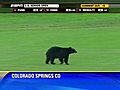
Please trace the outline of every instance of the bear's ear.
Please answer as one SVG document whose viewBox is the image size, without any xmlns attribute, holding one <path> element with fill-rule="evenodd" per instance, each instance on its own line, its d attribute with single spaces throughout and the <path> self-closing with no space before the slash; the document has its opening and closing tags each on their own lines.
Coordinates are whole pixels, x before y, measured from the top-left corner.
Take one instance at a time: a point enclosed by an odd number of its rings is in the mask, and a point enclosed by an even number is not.
<svg viewBox="0 0 120 90">
<path fill-rule="evenodd" d="M 71 49 L 71 47 L 68 48 Z"/>
</svg>

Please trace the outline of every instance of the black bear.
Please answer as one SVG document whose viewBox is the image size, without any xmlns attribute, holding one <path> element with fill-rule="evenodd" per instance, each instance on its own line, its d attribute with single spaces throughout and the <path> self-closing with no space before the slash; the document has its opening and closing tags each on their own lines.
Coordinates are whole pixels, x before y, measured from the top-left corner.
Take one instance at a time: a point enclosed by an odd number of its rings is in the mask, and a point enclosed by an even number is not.
<svg viewBox="0 0 120 90">
<path fill-rule="evenodd" d="M 60 64 L 63 64 L 65 61 L 65 64 L 70 65 L 68 64 L 69 54 L 76 53 L 78 52 L 73 48 L 69 47 L 69 48 L 55 47 L 52 47 L 49 49 L 48 50 L 46 53 L 46 64 L 50 64 L 49 63 L 50 60 L 51 64 L 55 64 L 54 61 L 54 59 L 58 58 L 60 62 Z"/>
</svg>

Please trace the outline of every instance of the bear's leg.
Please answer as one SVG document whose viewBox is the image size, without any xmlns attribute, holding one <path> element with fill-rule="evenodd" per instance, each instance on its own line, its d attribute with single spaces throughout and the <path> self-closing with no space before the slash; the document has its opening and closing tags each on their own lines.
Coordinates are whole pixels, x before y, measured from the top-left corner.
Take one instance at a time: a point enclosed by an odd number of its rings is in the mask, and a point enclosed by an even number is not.
<svg viewBox="0 0 120 90">
<path fill-rule="evenodd" d="M 63 58 L 59 58 L 60 64 L 63 64 Z"/>
<path fill-rule="evenodd" d="M 46 57 L 46 62 L 44 63 L 49 64 L 49 60 L 50 61 L 49 57 Z"/>
<path fill-rule="evenodd" d="M 66 65 L 70 65 L 68 63 L 68 58 L 70 57 L 66 56 L 68 57 L 65 57 L 64 61 Z"/>
<path fill-rule="evenodd" d="M 55 64 L 54 61 L 55 58 L 51 58 L 51 64 L 55 65 L 53 64 Z"/>
</svg>

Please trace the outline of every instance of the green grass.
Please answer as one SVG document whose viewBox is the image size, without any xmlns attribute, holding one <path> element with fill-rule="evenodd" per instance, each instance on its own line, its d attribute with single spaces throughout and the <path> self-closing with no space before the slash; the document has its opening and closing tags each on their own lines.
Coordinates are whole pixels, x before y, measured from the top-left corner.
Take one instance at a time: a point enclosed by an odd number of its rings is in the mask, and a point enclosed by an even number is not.
<svg viewBox="0 0 120 90">
<path fill-rule="evenodd" d="M 0 70 L 2 71 L 6 70 L 9 71 L 120 71 L 120 18 L 120 14 L 0 14 Z M 43 62 L 45 62 L 45 53 L 49 47 L 53 47 L 51 46 L 74 47 L 78 52 L 79 53 L 70 55 L 69 61 L 70 65 L 59 65 L 59 60 L 54 61 L 58 64 L 54 65 L 47 65 Z"/>
</svg>

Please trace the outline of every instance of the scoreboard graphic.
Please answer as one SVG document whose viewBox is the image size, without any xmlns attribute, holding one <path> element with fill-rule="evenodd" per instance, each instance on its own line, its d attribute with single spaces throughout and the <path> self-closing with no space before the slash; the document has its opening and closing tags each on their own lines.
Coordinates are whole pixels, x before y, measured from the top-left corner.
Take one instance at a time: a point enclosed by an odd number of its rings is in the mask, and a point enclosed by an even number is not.
<svg viewBox="0 0 120 90">
<path fill-rule="evenodd" d="M 65 3 L 61 4 L 53 3 L 55 4 L 51 3 L 46 4 L 42 3 L 12 3 L 8 4 L 4 3 L 6 4 L 0 4 L 0 8 L 9 8 L 10 12 L 17 13 L 110 13 L 114 12 L 119 13 L 120 11 L 120 4 L 77 4 L 79 3 L 75 4 L 74 3 L 72 4 L 73 3 L 69 4 Z"/>
<path fill-rule="evenodd" d="M 108 7 L 109 9 L 109 5 L 107 4 L 72 4 L 74 5 L 70 4 L 11 4 L 11 6 L 9 7 L 13 8 L 13 12 L 37 12 L 35 13 L 40 12 L 49 13 L 47 12 L 52 13 L 50 12 L 59 13 L 73 13 L 77 12 L 75 13 L 86 12 L 107 12 L 109 11 Z"/>
</svg>

